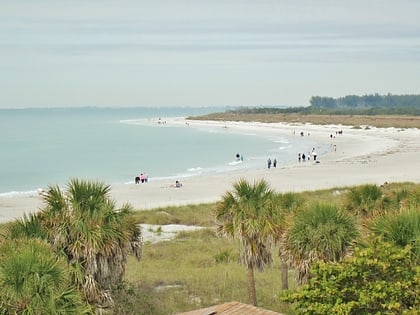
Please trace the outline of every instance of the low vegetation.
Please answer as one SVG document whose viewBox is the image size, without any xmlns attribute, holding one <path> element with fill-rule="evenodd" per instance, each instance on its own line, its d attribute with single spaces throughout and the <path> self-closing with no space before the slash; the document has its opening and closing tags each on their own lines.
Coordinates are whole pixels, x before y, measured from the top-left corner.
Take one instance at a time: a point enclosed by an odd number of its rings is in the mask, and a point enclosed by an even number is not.
<svg viewBox="0 0 420 315">
<path fill-rule="evenodd" d="M 217 203 L 161 208 L 148 211 L 132 211 L 128 207 L 123 213 L 113 210 L 113 202 L 107 199 L 107 186 L 75 181 L 71 183 L 66 193 L 51 188 L 46 195 L 48 205 L 38 216 L 3 225 L 0 246 L 0 309 L 2 314 L 37 313 L 35 309 L 42 309 L 43 314 L 95 313 L 100 309 L 103 314 L 173 314 L 232 301 L 249 303 L 249 282 L 244 268 L 239 262 L 247 263 L 256 257 L 250 256 L 244 257 L 244 237 L 252 237 L 257 227 L 264 236 L 270 223 L 266 220 L 281 210 L 282 222 L 274 229 L 279 235 L 267 240 L 274 244 L 257 242 L 251 246 L 265 246 L 265 257 L 272 257 L 272 263 L 264 265 L 264 270 L 254 273 L 256 299 L 259 307 L 290 315 L 301 314 L 361 314 L 365 313 L 398 314 L 416 314 L 420 300 L 420 259 L 419 255 L 420 223 L 420 183 L 392 183 L 381 186 L 365 185 L 304 192 L 277 194 L 250 186 L 245 182 L 236 184 L 240 198 L 233 200 L 228 193 Z M 140 235 L 130 227 L 121 241 L 109 242 L 111 236 L 122 237 L 118 232 L 133 223 L 198 225 L 205 228 L 192 232 L 181 232 L 172 240 L 155 243 L 143 242 L 141 261 L 129 254 L 127 262 L 113 246 L 117 244 L 126 251 L 127 242 Z M 76 234 L 87 239 L 83 242 L 90 246 L 94 266 L 86 265 L 86 260 L 76 261 L 85 252 L 68 251 L 73 247 L 64 241 Z M 98 308 L 97 299 L 92 303 L 82 279 L 95 279 L 98 294 L 105 293 L 112 298 L 112 306 Z M 120 271 L 113 280 L 101 282 L 102 276 L 115 269 L 116 265 Z M 226 239 L 218 230 L 229 232 L 231 223 L 239 229 Z M 254 200 L 254 195 L 260 191 L 271 198 Z M 104 265 L 106 254 L 111 259 Z M 288 289 L 283 286 L 286 276 Z M 32 255 L 34 247 L 40 248 Z M 234 189 L 230 194 L 237 195 Z"/>
<path fill-rule="evenodd" d="M 135 314 L 134 310 L 142 309 L 142 314 L 172 314 L 222 303 L 233 300 L 248 303 L 247 281 L 243 266 L 239 265 L 240 251 L 240 241 L 218 237 L 215 230 L 216 223 L 214 215 L 217 204 L 195 205 L 192 212 L 190 206 L 171 207 L 133 213 L 142 223 L 189 224 L 200 220 L 207 229 L 193 232 L 182 232 L 174 240 L 157 243 L 145 243 L 143 247 L 143 258 L 139 263 L 130 257 L 128 262 L 124 284 L 116 301 L 120 311 L 115 313 Z M 287 193 L 279 195 L 278 203 L 289 212 L 292 218 L 301 211 L 310 211 L 315 205 L 324 204 L 330 205 L 334 211 L 338 208 L 353 216 L 358 226 L 361 241 L 374 231 L 373 224 L 381 221 L 385 214 L 396 214 L 409 208 L 418 213 L 419 206 L 420 184 L 408 183 L 392 183 L 381 187 L 375 185 L 348 187 L 339 187 L 331 189 L 298 193 Z M 286 314 L 301 314 L 297 300 L 284 298 L 284 292 L 288 292 L 295 298 L 294 292 L 300 292 L 301 288 L 297 281 L 298 273 L 292 268 L 288 273 L 289 291 L 281 290 L 281 264 L 278 246 L 272 250 L 273 264 L 265 268 L 263 272 L 256 272 L 255 277 L 258 306 Z M 373 192 L 371 198 L 379 208 L 364 215 L 358 215 L 359 212 L 348 210 L 353 201 L 350 197 L 355 192 L 363 192 L 365 200 L 370 198 L 366 194 Z M 375 229 L 377 235 L 384 235 L 378 229 L 382 226 L 379 222 Z M 333 268 L 335 262 L 329 267 L 328 262 L 324 262 L 323 269 Z M 313 264 L 315 272 L 310 275 L 316 277 L 317 264 Z M 418 260 L 411 261 L 412 265 L 418 264 Z M 381 192 L 378 202 L 377 189 Z M 411 234 L 410 241 L 417 238 Z M 323 314 L 314 310 L 313 314 Z M 357 291 L 356 285 L 351 289 Z M 403 245 L 400 250 L 406 250 Z M 409 282 L 415 286 L 419 284 Z M 344 314 L 358 314 L 349 312 Z M 414 230 L 420 228 L 415 226 Z"/>
<path fill-rule="evenodd" d="M 302 124 L 309 123 L 317 125 L 325 125 L 329 124 L 340 125 L 354 126 L 354 128 L 366 128 L 366 126 L 371 126 L 381 128 L 395 127 L 396 128 L 420 128 L 420 116 L 406 115 L 408 116 L 388 115 L 376 115 L 346 114 L 339 115 L 331 114 L 324 114 L 288 113 L 279 113 L 268 110 L 264 112 L 248 112 L 244 110 L 240 110 L 236 111 L 231 111 L 220 113 L 216 113 L 200 116 L 188 117 L 188 119 L 195 120 L 233 121 L 255 122 L 270 123 L 277 123 Z"/>
<path fill-rule="evenodd" d="M 392 127 L 399 128 L 420 128 L 420 95 L 383 95 L 376 94 L 363 96 L 349 95 L 343 97 L 337 98 L 313 96 L 310 101 L 310 106 L 304 107 L 242 107 L 224 112 L 220 113 L 212 113 L 207 115 L 195 117 L 189 117 L 189 119 L 196 120 L 237 121 L 252 122 L 276 123 L 280 122 L 292 124 L 295 123 L 310 123 L 318 125 L 333 124 L 340 124 L 353 126 L 355 128 L 365 128 L 371 126 L 382 128 Z"/>
</svg>

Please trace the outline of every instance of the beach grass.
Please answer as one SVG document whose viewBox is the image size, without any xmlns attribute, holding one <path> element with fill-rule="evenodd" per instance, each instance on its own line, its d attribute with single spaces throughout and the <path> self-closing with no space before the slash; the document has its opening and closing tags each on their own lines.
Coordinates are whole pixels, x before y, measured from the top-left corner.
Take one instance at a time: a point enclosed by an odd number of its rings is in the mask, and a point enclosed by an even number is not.
<svg viewBox="0 0 420 315">
<path fill-rule="evenodd" d="M 420 128 L 420 116 L 386 115 L 320 115 L 310 114 L 288 113 L 252 113 L 230 112 L 225 112 L 221 113 L 214 113 L 206 115 L 194 117 L 188 117 L 188 119 L 195 120 L 233 121 L 253 122 L 274 123 L 281 123 L 298 124 L 310 123 L 316 125 L 326 125 L 328 124 L 354 126 L 354 128 L 366 128 L 367 126 L 371 126 L 381 128 L 395 127 L 396 128 Z"/>
<path fill-rule="evenodd" d="M 145 211 L 135 211 L 134 214 L 135 219 L 139 224 L 143 223 L 159 225 L 176 224 L 190 225 L 206 227 L 210 227 L 215 225 L 214 212 L 216 205 L 215 203 L 204 203 L 202 204 L 164 207 Z"/>
<path fill-rule="evenodd" d="M 217 237 L 213 229 L 209 228 L 192 232 L 181 232 L 174 240 L 144 245 L 143 259 L 139 262 L 130 257 L 128 264 L 125 277 L 130 283 L 141 283 L 144 288 L 153 288 L 153 299 L 160 301 L 159 306 L 154 307 L 154 314 L 170 314 L 222 303 L 229 301 L 236 301 L 248 303 L 246 276 L 246 269 L 238 263 L 239 257 L 239 246 L 236 242 Z M 272 267 L 255 274 L 258 298 L 260 307 L 281 311 L 287 310 L 287 305 L 280 303 L 278 298 L 281 282 L 278 257 L 276 251 L 273 252 L 274 263 Z M 291 273 L 289 282 L 292 286 L 296 285 Z"/>
</svg>

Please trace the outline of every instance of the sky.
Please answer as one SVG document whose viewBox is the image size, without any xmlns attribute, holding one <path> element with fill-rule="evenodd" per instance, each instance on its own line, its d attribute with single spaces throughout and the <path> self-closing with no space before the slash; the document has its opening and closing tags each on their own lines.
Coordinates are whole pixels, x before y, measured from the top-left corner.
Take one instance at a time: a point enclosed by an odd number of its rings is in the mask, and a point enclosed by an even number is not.
<svg viewBox="0 0 420 315">
<path fill-rule="evenodd" d="M 0 108 L 63 107 L 96 106 L 100 107 L 167 106 L 308 106 L 311 96 L 341 97 L 346 95 L 387 94 L 420 94 L 420 1 L 416 0 L 188 0 L 71 0 L 22 0 L 16 1 L 0 0 Z"/>
</svg>

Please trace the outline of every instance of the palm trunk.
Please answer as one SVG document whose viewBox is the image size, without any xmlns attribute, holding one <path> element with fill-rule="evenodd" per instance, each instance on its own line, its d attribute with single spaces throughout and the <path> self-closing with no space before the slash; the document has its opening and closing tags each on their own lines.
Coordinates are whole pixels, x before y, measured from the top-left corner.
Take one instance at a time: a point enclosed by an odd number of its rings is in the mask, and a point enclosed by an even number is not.
<svg viewBox="0 0 420 315">
<path fill-rule="evenodd" d="M 257 306 L 256 290 L 255 287 L 254 270 L 252 266 L 253 265 L 248 265 L 247 270 L 247 283 L 249 299 L 250 304 Z"/>
<path fill-rule="evenodd" d="M 281 273 L 281 289 L 283 290 L 287 290 L 288 288 L 288 267 L 287 263 L 283 262 L 282 262 L 280 267 Z"/>
</svg>

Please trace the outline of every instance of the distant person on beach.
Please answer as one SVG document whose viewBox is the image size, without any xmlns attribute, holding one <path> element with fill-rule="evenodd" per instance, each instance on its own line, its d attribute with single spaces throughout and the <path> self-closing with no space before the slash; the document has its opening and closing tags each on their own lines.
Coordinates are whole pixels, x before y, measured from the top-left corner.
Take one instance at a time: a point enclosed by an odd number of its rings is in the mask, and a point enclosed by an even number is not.
<svg viewBox="0 0 420 315">
<path fill-rule="evenodd" d="M 277 161 L 275 158 L 273 161 L 273 166 L 275 169 L 277 165 Z"/>
<path fill-rule="evenodd" d="M 139 184 L 141 180 L 140 181 L 140 176 L 136 176 L 135 179 L 135 184 Z"/>
<path fill-rule="evenodd" d="M 148 181 L 148 178 L 146 174 L 142 173 L 140 176 L 140 179 L 141 183 L 144 183 Z"/>
<path fill-rule="evenodd" d="M 301 154 L 299 152 L 298 157 L 298 162 L 301 162 Z"/>
<path fill-rule="evenodd" d="M 267 160 L 267 165 L 269 170 L 271 167 L 272 162 L 270 158 Z"/>
<path fill-rule="evenodd" d="M 313 158 L 315 162 L 317 158 L 317 154 L 314 147 L 312 150 L 312 153 L 311 153 L 313 157 Z"/>
<path fill-rule="evenodd" d="M 302 155 L 302 161 L 305 162 L 306 161 L 306 157 L 304 153 Z"/>
<path fill-rule="evenodd" d="M 182 183 L 177 180 L 176 180 L 175 184 L 171 185 L 171 187 L 176 188 L 181 188 L 182 187 Z"/>
</svg>

